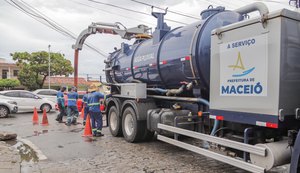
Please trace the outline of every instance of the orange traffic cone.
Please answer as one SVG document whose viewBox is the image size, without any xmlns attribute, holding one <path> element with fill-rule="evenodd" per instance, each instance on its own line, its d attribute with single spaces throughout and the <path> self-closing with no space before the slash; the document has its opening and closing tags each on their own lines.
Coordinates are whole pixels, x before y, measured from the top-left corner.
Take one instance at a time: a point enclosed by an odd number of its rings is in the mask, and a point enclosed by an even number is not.
<svg viewBox="0 0 300 173">
<path fill-rule="evenodd" d="M 89 137 L 93 136 L 92 133 L 91 125 L 90 121 L 90 117 L 91 116 L 87 115 L 86 123 L 84 131 L 84 134 L 81 136 L 85 137 Z"/>
<path fill-rule="evenodd" d="M 34 112 L 32 120 L 33 121 L 33 125 L 35 125 L 39 124 L 39 120 L 37 110 L 35 106 L 34 108 Z"/>
<path fill-rule="evenodd" d="M 43 112 L 43 116 L 41 125 L 46 126 L 48 126 L 49 125 L 47 116 L 46 111 L 44 108 Z"/>
<path fill-rule="evenodd" d="M 85 107 L 83 105 L 83 109 L 82 107 L 80 118 L 82 118 L 83 120 L 84 116 L 84 111 Z"/>
</svg>

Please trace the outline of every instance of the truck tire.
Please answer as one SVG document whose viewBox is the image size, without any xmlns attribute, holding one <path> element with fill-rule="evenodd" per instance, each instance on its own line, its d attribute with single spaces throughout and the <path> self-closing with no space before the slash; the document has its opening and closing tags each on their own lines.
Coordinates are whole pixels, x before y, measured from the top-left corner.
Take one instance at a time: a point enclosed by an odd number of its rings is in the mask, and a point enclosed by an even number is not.
<svg viewBox="0 0 300 173">
<path fill-rule="evenodd" d="M 8 108 L 4 106 L 0 106 L 0 118 L 4 118 L 8 117 L 9 112 Z"/>
<path fill-rule="evenodd" d="M 135 112 L 133 108 L 132 107 L 128 107 L 124 110 L 122 118 L 122 127 L 123 135 L 126 141 L 131 143 L 138 142 L 142 140 L 144 136 L 146 125 L 145 127 L 144 123 L 137 121 L 137 117 Z"/>
<path fill-rule="evenodd" d="M 108 118 L 109 128 L 112 135 L 116 137 L 118 136 L 122 136 L 122 122 L 117 109 L 115 106 L 111 106 L 113 107 L 110 107 L 108 114 Z"/>
</svg>

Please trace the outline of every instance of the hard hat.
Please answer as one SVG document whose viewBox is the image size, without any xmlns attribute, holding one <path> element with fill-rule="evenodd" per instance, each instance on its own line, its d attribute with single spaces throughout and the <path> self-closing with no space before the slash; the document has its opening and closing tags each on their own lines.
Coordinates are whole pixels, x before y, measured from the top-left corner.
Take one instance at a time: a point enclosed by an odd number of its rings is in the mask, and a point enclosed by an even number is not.
<svg viewBox="0 0 300 173">
<path fill-rule="evenodd" d="M 66 86 L 61 86 L 62 91 L 63 90 L 66 90 Z"/>
<path fill-rule="evenodd" d="M 91 84 L 89 88 L 88 87 L 88 92 L 91 92 L 98 91 L 98 86 L 95 84 Z"/>
</svg>

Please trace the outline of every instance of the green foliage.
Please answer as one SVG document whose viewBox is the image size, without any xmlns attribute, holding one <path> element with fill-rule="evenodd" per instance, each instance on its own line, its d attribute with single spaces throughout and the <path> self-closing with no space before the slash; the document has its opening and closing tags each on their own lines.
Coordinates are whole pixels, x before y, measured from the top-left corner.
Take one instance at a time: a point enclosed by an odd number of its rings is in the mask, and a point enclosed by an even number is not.
<svg viewBox="0 0 300 173">
<path fill-rule="evenodd" d="M 3 88 L 13 88 L 19 86 L 20 86 L 20 84 L 19 80 L 15 79 L 0 79 L 0 87 Z"/>
<path fill-rule="evenodd" d="M 30 54 L 31 53 L 25 52 L 16 52 L 12 54 L 13 58 L 16 62 L 17 66 L 21 68 L 18 75 L 18 79 L 20 80 L 21 84 L 25 86 L 29 89 L 32 90 L 40 88 L 42 88 L 44 83 L 47 76 L 49 76 L 48 67 L 48 56 L 49 56 L 48 52 L 44 51 L 39 51 L 41 52 L 34 52 Z M 73 73 L 73 68 L 71 62 L 63 57 L 62 54 L 58 53 L 51 53 L 50 56 L 50 72 L 51 76 L 61 75 L 65 75 L 67 76 Z"/>
</svg>

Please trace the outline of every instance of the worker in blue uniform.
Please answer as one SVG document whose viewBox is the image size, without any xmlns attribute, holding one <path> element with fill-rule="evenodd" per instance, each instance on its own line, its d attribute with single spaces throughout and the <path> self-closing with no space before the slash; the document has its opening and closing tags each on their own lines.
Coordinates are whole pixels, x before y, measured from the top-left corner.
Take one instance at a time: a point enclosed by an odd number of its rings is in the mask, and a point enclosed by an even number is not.
<svg viewBox="0 0 300 173">
<path fill-rule="evenodd" d="M 84 108 L 84 114 L 83 125 L 85 126 L 87 115 L 89 111 L 89 108 L 87 104 L 88 100 L 89 93 L 88 90 L 87 90 L 82 99 L 82 108 Z"/>
<path fill-rule="evenodd" d="M 100 99 L 105 99 L 105 95 L 102 93 L 98 92 L 98 86 L 94 84 L 90 86 L 89 91 L 90 93 L 88 97 L 88 100 L 89 114 L 91 118 L 92 129 L 93 135 L 94 136 L 98 137 L 103 136 L 102 129 L 102 114 L 100 110 Z"/>
<path fill-rule="evenodd" d="M 63 85 L 59 91 L 58 90 L 57 97 L 57 103 L 59 110 L 59 114 L 57 116 L 56 121 L 58 121 L 60 123 L 64 122 L 62 121 L 63 117 L 66 113 L 65 106 L 64 93 L 66 89 L 65 85 L 64 87 Z"/>
<path fill-rule="evenodd" d="M 77 119 L 79 114 L 77 106 L 78 94 L 76 91 L 77 91 L 77 89 L 74 85 L 71 89 L 71 90 L 68 94 L 68 112 L 67 121 L 66 125 L 69 126 L 72 124 L 76 125 L 77 123 Z"/>
</svg>

